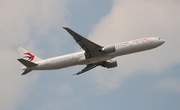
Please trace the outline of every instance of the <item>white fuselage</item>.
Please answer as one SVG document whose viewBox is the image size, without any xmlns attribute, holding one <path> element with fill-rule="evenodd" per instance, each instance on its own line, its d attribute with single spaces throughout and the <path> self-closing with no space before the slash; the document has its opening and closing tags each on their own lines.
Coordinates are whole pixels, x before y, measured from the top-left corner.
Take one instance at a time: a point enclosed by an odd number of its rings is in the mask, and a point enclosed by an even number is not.
<svg viewBox="0 0 180 110">
<path fill-rule="evenodd" d="M 78 52 L 66 55 L 55 57 L 47 59 L 38 62 L 34 62 L 38 64 L 38 66 L 30 67 L 22 67 L 23 70 L 45 70 L 58 69 L 67 67 L 77 65 L 89 64 L 96 63 L 108 60 L 114 58 L 114 57 L 124 55 L 133 53 L 138 52 L 155 48 L 163 44 L 164 42 L 164 40 L 157 38 L 152 37 L 150 38 L 143 38 L 130 41 L 128 41 L 120 43 L 114 44 L 115 48 L 115 52 L 106 54 L 99 55 L 91 58 L 86 58 L 84 53 L 86 52 L 84 51 Z"/>
</svg>

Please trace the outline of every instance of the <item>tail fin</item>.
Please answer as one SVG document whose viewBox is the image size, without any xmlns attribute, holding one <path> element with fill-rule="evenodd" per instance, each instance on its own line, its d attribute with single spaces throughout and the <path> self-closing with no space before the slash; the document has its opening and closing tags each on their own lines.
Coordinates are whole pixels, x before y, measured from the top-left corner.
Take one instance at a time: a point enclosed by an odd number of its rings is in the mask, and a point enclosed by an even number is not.
<svg viewBox="0 0 180 110">
<path fill-rule="evenodd" d="M 30 52 L 21 47 L 19 47 L 18 50 L 21 55 L 22 55 L 23 59 L 28 60 L 26 61 L 35 62 L 43 60 L 41 59 Z"/>
</svg>

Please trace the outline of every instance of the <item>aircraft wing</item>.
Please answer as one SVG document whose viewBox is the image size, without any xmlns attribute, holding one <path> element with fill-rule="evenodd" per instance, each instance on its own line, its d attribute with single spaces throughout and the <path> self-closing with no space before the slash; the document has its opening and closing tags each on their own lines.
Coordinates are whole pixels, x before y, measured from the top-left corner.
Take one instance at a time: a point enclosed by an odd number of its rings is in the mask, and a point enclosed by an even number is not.
<svg viewBox="0 0 180 110">
<path fill-rule="evenodd" d="M 103 47 L 85 38 L 72 30 L 66 27 L 63 27 L 65 30 L 69 32 L 69 34 L 73 36 L 73 37 L 76 41 L 81 47 L 84 51 L 85 50 L 86 53 L 90 53 L 91 52 L 100 50 L 100 49 Z"/>
<path fill-rule="evenodd" d="M 85 65 L 87 66 L 79 72 L 75 74 L 72 75 L 78 75 L 90 70 L 96 67 L 97 66 L 99 65 L 95 64 L 87 64 L 89 65 Z"/>
</svg>

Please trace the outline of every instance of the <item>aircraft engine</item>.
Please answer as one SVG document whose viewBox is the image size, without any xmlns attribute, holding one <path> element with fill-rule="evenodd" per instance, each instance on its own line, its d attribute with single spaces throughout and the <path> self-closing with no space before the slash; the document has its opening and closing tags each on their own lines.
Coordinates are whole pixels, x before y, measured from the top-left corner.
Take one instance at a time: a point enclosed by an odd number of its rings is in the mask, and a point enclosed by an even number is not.
<svg viewBox="0 0 180 110">
<path fill-rule="evenodd" d="M 102 48 L 102 52 L 107 53 L 112 53 L 116 51 L 115 49 L 115 45 L 107 45 L 109 46 L 104 46 L 106 47 Z"/>
<path fill-rule="evenodd" d="M 112 68 L 117 67 L 117 61 L 114 59 L 110 59 L 112 60 L 108 60 L 101 66 L 108 68 Z"/>
</svg>

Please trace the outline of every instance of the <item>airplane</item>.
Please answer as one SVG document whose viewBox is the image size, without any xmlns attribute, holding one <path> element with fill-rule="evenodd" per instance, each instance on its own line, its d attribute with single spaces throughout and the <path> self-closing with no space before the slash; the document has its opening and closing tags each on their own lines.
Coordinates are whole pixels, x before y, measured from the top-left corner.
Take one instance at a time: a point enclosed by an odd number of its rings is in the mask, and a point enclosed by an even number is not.
<svg viewBox="0 0 180 110">
<path fill-rule="evenodd" d="M 51 70 L 64 68 L 77 65 L 87 65 L 82 70 L 72 75 L 78 75 L 90 70 L 98 66 L 101 66 L 107 68 L 113 68 L 118 66 L 115 57 L 129 54 L 133 53 L 147 50 L 155 48 L 161 45 L 165 42 L 163 39 L 154 37 L 149 37 L 137 39 L 135 40 L 127 41 L 120 43 L 113 44 L 105 46 L 102 46 L 95 43 L 85 38 L 79 34 L 67 27 L 63 27 L 74 39 L 80 46 L 83 50 L 83 51 L 78 52 L 60 56 L 54 57 L 43 60 L 30 52 L 21 47 L 19 48 L 18 49 L 19 53 L 24 57 L 17 59 L 20 63 L 21 62 L 24 66 L 20 69 L 25 70 L 22 74 L 23 75 L 27 74 L 33 70 Z"/>
</svg>

